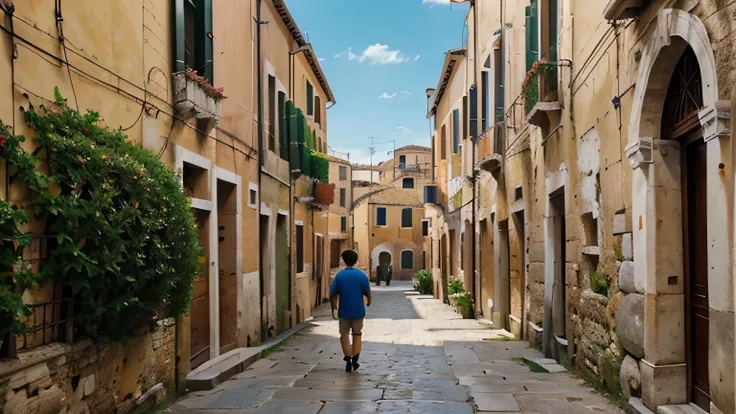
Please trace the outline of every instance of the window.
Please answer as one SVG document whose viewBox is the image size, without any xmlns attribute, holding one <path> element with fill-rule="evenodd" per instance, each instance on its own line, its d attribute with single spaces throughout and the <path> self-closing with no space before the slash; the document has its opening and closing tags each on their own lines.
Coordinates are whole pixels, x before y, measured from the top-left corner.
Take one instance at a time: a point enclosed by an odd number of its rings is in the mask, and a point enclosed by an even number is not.
<svg viewBox="0 0 736 414">
<path fill-rule="evenodd" d="M 341 188 L 340 191 L 340 207 L 346 207 L 346 190 L 345 188 Z"/>
<path fill-rule="evenodd" d="M 183 72 L 188 68 L 195 70 L 201 76 L 205 77 L 209 82 L 213 84 L 212 47 L 212 40 L 209 35 L 212 31 L 212 0 L 174 0 L 175 30 L 175 40 L 174 59 L 176 72 Z"/>
<path fill-rule="evenodd" d="M 274 76 L 268 75 L 268 120 L 269 124 L 268 131 L 268 148 L 272 151 L 276 152 L 275 140 L 276 136 L 276 84 Z"/>
<path fill-rule="evenodd" d="M 405 155 L 401 155 L 400 157 L 399 155 L 399 168 L 401 169 L 405 169 L 406 167 L 406 157 Z"/>
<path fill-rule="evenodd" d="M 322 139 L 320 138 L 318 138 L 318 141 L 316 150 L 319 152 L 323 152 L 322 149 Z"/>
<path fill-rule="evenodd" d="M 469 106 L 469 112 L 468 116 L 470 121 L 469 126 L 469 135 L 471 139 L 475 139 L 479 135 L 478 132 L 478 89 L 476 85 L 472 85 L 469 91 L 469 98 L 468 102 Z"/>
<path fill-rule="evenodd" d="M 412 219 L 412 210 L 413 209 L 409 208 L 402 209 L 401 223 L 401 227 L 404 228 L 411 228 L 413 220 Z"/>
<path fill-rule="evenodd" d="M 296 227 L 296 272 L 301 274 L 304 270 L 304 236 L 303 225 L 297 224 Z"/>
<path fill-rule="evenodd" d="M 287 120 L 285 116 L 285 111 L 286 97 L 285 92 L 279 91 L 277 105 L 278 103 L 278 119 L 280 120 L 279 131 L 279 135 L 280 157 L 284 160 L 288 160 L 288 151 Z"/>
<path fill-rule="evenodd" d="M 341 216 L 341 232 L 345 233 L 346 231 L 347 233 L 347 217 L 343 216 L 342 218 Z"/>
<path fill-rule="evenodd" d="M 411 250 L 405 250 L 401 252 L 401 269 L 413 269 L 414 265 L 413 266 L 414 258 L 414 252 Z"/>
<path fill-rule="evenodd" d="M 314 115 L 314 96 L 313 87 L 309 81 L 307 81 L 306 88 L 306 99 L 307 115 Z"/>
<path fill-rule="evenodd" d="M 453 112 L 452 124 L 453 140 L 453 154 L 459 153 L 460 145 L 460 116 L 459 109 L 455 109 Z"/>
<path fill-rule="evenodd" d="M 502 56 L 502 49 L 494 49 L 494 62 L 496 62 L 494 69 L 494 73 L 495 81 L 494 79 L 495 111 L 495 122 L 503 122 L 504 118 L 504 68 Z"/>
<path fill-rule="evenodd" d="M 376 211 L 376 225 L 379 226 L 386 226 L 387 224 L 387 211 L 385 207 L 378 207 Z"/>
<path fill-rule="evenodd" d="M 347 167 L 343 166 L 340 166 L 339 169 L 339 179 L 340 181 L 344 181 L 347 180 Z"/>
<path fill-rule="evenodd" d="M 464 270 L 464 258 L 465 238 L 465 233 L 461 233 L 460 240 L 460 250 L 459 254 L 460 270 Z"/>
<path fill-rule="evenodd" d="M 314 115 L 314 121 L 319 124 L 321 124 L 321 111 L 322 113 L 321 104 L 321 99 L 319 96 L 315 96 L 314 99 L 315 112 Z"/>
<path fill-rule="evenodd" d="M 489 72 L 483 71 L 481 74 L 481 105 L 482 127 L 483 133 L 488 127 L 488 122 L 490 118 L 489 113 L 490 104 L 489 99 L 490 93 Z"/>
<path fill-rule="evenodd" d="M 446 125 L 442 125 L 441 136 L 441 160 L 446 160 L 447 156 L 446 151 L 447 147 L 446 136 Z"/>
<path fill-rule="evenodd" d="M 252 182 L 249 182 L 248 205 L 249 208 L 256 209 L 258 208 L 258 185 Z"/>
<path fill-rule="evenodd" d="M 462 117 L 463 121 L 462 120 L 461 140 L 467 138 L 469 134 L 469 127 L 468 129 L 469 121 L 468 95 L 463 97 Z"/>
<path fill-rule="evenodd" d="M 402 179 L 402 188 L 407 189 L 413 189 L 414 187 L 414 178 L 407 177 Z"/>
<path fill-rule="evenodd" d="M 422 236 L 429 236 L 429 220 L 423 220 L 422 223 Z"/>
</svg>

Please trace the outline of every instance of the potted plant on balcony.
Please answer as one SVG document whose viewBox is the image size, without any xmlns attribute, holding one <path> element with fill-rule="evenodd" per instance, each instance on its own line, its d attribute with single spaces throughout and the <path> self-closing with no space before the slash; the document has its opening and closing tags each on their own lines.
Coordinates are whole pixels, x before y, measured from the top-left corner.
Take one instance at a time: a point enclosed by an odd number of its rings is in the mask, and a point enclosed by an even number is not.
<svg viewBox="0 0 736 414">
<path fill-rule="evenodd" d="M 223 88 L 216 88 L 205 78 L 192 69 L 188 68 L 183 72 L 174 73 L 174 82 L 175 86 L 174 95 L 177 114 L 186 119 L 194 117 L 198 119 L 207 121 L 207 130 L 212 129 L 219 121 L 221 114 L 221 100 L 226 98 Z"/>
</svg>

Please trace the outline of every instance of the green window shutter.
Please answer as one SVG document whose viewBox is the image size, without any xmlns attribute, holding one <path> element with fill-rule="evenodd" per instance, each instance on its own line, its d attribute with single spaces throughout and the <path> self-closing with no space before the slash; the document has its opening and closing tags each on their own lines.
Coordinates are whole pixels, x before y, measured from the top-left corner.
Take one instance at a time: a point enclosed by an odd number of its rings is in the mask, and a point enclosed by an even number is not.
<svg viewBox="0 0 736 414">
<path fill-rule="evenodd" d="M 526 24 L 525 30 L 526 38 L 526 67 L 527 71 L 531 70 L 533 63 L 539 60 L 539 29 L 538 8 L 537 1 L 533 0 L 530 5 L 525 8 Z"/>
<path fill-rule="evenodd" d="M 202 4 L 200 19 L 202 20 L 203 30 L 198 34 L 198 38 L 201 39 L 202 45 L 202 65 L 204 72 L 204 77 L 209 80 L 212 85 L 214 85 L 213 56 L 213 41 L 208 34 L 213 32 L 212 0 L 200 0 Z"/>
<path fill-rule="evenodd" d="M 402 228 L 411 228 L 412 226 L 412 209 L 410 208 L 404 208 L 402 211 Z"/>
<path fill-rule="evenodd" d="M 550 50 L 549 56 L 551 62 L 557 62 L 557 55 L 558 33 L 558 7 L 557 0 L 551 0 L 549 3 L 549 28 Z"/>
<path fill-rule="evenodd" d="M 174 0 L 172 8 L 172 17 L 173 39 L 172 46 L 173 46 L 174 70 L 176 72 L 181 72 L 185 71 L 185 45 L 184 2 L 189 0 Z"/>
</svg>

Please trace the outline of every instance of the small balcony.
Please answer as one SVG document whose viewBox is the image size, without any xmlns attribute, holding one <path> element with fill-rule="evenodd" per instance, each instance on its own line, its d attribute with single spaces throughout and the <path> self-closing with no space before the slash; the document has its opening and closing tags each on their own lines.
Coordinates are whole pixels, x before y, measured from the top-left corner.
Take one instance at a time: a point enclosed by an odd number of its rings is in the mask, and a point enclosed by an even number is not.
<svg viewBox="0 0 736 414">
<path fill-rule="evenodd" d="M 491 144 L 491 152 L 479 161 L 478 165 L 480 169 L 490 172 L 494 177 L 498 178 L 502 169 L 506 148 L 506 126 L 505 122 L 496 122 L 493 127 L 493 140 Z"/>
<path fill-rule="evenodd" d="M 523 92 L 522 92 L 526 117 L 526 121 L 530 124 L 540 127 L 545 138 L 550 131 L 556 128 L 560 123 L 561 113 L 562 109 L 558 94 L 558 66 L 557 62 L 545 62 L 539 61 L 534 63 L 533 67 L 527 74 L 522 85 Z"/>
<path fill-rule="evenodd" d="M 208 131 L 215 127 L 219 121 L 221 116 L 221 100 L 225 98 L 222 89 L 216 89 L 204 78 L 198 75 L 193 71 L 188 69 L 187 71 L 174 73 L 174 98 L 177 115 L 185 119 L 189 119 L 193 117 L 205 123 L 204 130 Z"/>
</svg>

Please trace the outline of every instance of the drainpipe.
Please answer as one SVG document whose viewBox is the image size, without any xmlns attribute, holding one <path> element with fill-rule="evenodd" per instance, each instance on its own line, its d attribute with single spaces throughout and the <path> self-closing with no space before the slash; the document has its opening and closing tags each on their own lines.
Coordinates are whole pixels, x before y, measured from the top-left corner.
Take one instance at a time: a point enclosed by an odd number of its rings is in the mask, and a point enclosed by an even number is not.
<svg viewBox="0 0 736 414">
<path fill-rule="evenodd" d="M 472 167 L 473 181 L 472 220 L 473 226 L 471 247 L 472 251 L 472 264 L 473 280 L 474 284 L 473 289 L 473 294 L 477 309 L 480 293 L 480 289 L 476 289 L 480 284 L 476 259 L 479 255 L 476 254 L 477 240 L 477 228 L 476 224 L 477 216 L 476 212 L 478 192 L 477 191 L 477 184 L 475 175 L 476 155 L 476 142 L 475 137 L 471 137 L 473 144 L 471 148 Z M 478 5 L 475 0 L 471 0 L 471 4 L 473 8 L 474 28 L 473 27 L 474 45 L 474 82 L 477 92 L 479 89 L 477 78 L 478 69 L 478 42 L 477 37 L 478 29 Z M 477 101 L 478 93 L 476 93 L 476 125 L 482 117 L 478 117 L 478 112 L 482 105 L 477 105 Z M 476 128 L 477 132 L 481 128 Z"/>
<path fill-rule="evenodd" d="M 261 228 L 261 214 L 262 184 L 262 169 L 264 165 L 263 142 L 263 131 L 262 127 L 263 117 L 262 65 L 261 44 L 261 10 L 262 0 L 257 0 L 256 5 L 256 21 L 257 63 L 256 67 L 257 75 L 257 85 L 258 131 L 257 135 L 258 143 L 258 194 L 259 196 L 257 210 L 259 214 L 258 217 L 259 239 L 263 232 Z M 264 242 L 260 239 L 258 244 L 259 282 L 260 293 L 261 335 L 261 340 L 264 340 L 266 332 L 263 329 L 264 281 L 264 264 L 263 260 Z"/>
</svg>

